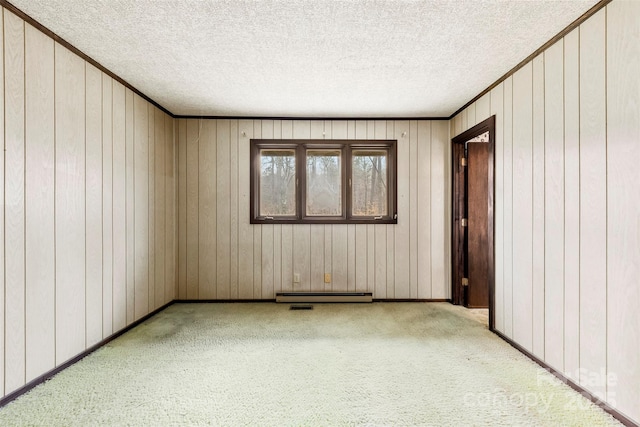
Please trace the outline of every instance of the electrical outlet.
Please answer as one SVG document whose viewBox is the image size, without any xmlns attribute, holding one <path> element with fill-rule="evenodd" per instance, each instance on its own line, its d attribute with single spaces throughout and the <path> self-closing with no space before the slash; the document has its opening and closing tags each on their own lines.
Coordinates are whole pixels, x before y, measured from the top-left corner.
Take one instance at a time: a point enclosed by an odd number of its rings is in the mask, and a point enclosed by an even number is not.
<svg viewBox="0 0 640 427">
<path fill-rule="evenodd" d="M 293 278 L 293 283 L 300 283 L 300 274 L 298 273 L 294 273 Z"/>
<path fill-rule="evenodd" d="M 329 273 L 325 273 L 324 276 L 324 282 L 327 283 L 331 283 L 331 274 Z"/>
</svg>

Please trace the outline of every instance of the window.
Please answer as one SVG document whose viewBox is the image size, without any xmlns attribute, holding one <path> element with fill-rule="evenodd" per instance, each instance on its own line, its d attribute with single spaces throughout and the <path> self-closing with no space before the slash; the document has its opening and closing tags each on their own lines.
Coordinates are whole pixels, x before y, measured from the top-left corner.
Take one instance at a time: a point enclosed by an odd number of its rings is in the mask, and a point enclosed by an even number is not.
<svg viewBox="0 0 640 427">
<path fill-rule="evenodd" d="M 396 140 L 269 140 L 251 139 L 251 223 L 397 223 L 396 206 Z"/>
</svg>

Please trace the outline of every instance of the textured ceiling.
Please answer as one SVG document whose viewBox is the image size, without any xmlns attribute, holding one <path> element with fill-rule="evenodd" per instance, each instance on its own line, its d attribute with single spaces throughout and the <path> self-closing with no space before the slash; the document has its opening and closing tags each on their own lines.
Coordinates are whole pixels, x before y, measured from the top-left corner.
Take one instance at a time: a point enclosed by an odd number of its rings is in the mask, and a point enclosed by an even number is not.
<svg viewBox="0 0 640 427">
<path fill-rule="evenodd" d="M 497 1 L 455 0 L 450 1 L 368 0 L 267 0 L 261 1 L 227 0 L 10 0 L 14 5 L 173 113 L 179 115 L 321 117 L 447 117 L 486 88 L 593 6 L 596 0 Z"/>
</svg>

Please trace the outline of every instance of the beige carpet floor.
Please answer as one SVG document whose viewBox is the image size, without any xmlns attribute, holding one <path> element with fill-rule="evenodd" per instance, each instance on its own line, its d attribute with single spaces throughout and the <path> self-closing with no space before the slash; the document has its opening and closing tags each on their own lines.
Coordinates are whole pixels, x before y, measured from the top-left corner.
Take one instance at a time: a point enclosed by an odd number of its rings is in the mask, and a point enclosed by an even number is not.
<svg viewBox="0 0 640 427">
<path fill-rule="evenodd" d="M 463 308 L 442 303 L 316 304 L 312 311 L 291 311 L 288 305 L 259 303 L 251 304 L 175 304 L 1 409 L 0 426 L 202 426 L 439 426 L 494 425 L 513 426 L 592 426 L 619 425 L 614 419 L 494 335 Z"/>
</svg>

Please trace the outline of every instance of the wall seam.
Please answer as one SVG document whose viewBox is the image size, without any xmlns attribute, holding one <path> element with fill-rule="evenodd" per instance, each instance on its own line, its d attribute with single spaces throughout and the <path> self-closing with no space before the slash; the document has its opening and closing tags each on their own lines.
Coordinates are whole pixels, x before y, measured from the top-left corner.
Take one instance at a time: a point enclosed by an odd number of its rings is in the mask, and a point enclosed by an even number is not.
<svg viewBox="0 0 640 427">
<path fill-rule="evenodd" d="M 608 191 L 609 187 L 608 178 L 608 159 L 609 155 L 608 136 L 608 5 L 604 10 L 604 83 L 605 97 L 604 101 L 605 115 L 605 131 L 604 135 L 605 141 L 605 301 L 604 305 L 605 315 L 605 372 L 606 378 L 609 378 L 608 326 L 609 314 L 609 275 L 608 277 L 609 269 L 608 261 L 609 259 L 609 241 L 608 237 L 609 229 L 609 196 Z M 605 385 L 605 392 L 604 399 L 608 400 L 610 381 L 604 381 Z"/>
<path fill-rule="evenodd" d="M 534 87 L 535 83 L 535 66 L 534 62 L 536 58 L 532 58 L 531 63 L 532 78 L 531 83 L 531 146 L 530 156 L 531 162 L 531 184 L 530 188 L 531 192 L 531 228 L 530 228 L 532 240 L 531 267 L 532 267 L 531 274 L 531 302 L 532 300 L 531 309 L 531 333 L 531 349 L 534 354 L 536 349 L 535 325 L 536 309 L 537 307 L 535 295 L 536 291 L 535 272 L 536 263 L 535 262 L 535 245 L 536 241 L 535 230 L 536 219 L 535 192 L 536 188 L 535 181 L 535 171 L 536 167 L 535 160 L 536 145 L 535 130 L 536 125 L 535 104 L 535 91 Z"/>
<path fill-rule="evenodd" d="M 26 23 L 22 20 L 22 37 L 23 47 L 22 58 L 23 62 L 22 65 L 23 80 L 22 84 L 23 88 L 23 133 L 22 137 L 23 151 L 23 184 L 22 194 L 23 216 L 23 237 L 24 241 L 23 250 L 23 325 L 24 342 L 23 355 L 24 362 L 23 377 L 23 385 L 26 381 L 27 355 L 26 347 L 27 347 L 27 272 L 26 263 L 27 258 L 26 231 L 27 216 L 26 201 L 26 159 L 27 155 L 26 150 L 27 123 L 26 116 L 26 30 Z"/>
<path fill-rule="evenodd" d="M 114 201 L 114 187 L 113 183 L 114 169 L 114 153 L 113 149 L 114 143 L 114 121 L 113 106 L 114 102 L 113 81 L 112 81 L 110 86 L 111 92 L 111 103 L 110 107 L 111 127 L 111 204 L 111 332 L 115 330 L 114 321 L 115 316 L 113 291 L 114 289 L 114 268 L 115 264 L 114 259 L 114 206 L 113 199 Z M 105 75 L 104 72 L 102 75 L 104 80 Z"/>
<path fill-rule="evenodd" d="M 56 337 L 57 333 L 57 309 L 56 305 L 57 295 L 57 243 L 56 220 L 56 196 L 57 180 L 56 176 L 57 164 L 57 111 L 55 103 L 56 95 L 56 60 L 57 56 L 56 53 L 57 49 L 54 41 L 54 62 L 53 75 L 54 83 L 53 88 L 54 106 L 53 110 L 54 116 L 53 127 L 54 125 L 53 142 L 54 142 L 53 153 L 54 160 L 53 164 L 54 170 L 53 197 L 54 219 L 53 223 L 54 227 L 54 250 L 53 254 L 54 258 L 54 299 L 53 304 L 54 320 L 53 318 L 54 352 L 53 356 L 54 360 L 54 365 L 57 365 L 56 361 L 57 355 L 57 341 Z"/>
<path fill-rule="evenodd" d="M 545 214 L 546 210 L 546 194 L 547 172 L 545 158 L 546 160 L 546 132 L 547 126 L 545 110 L 546 112 L 546 50 L 544 50 L 542 58 L 542 92 L 543 96 L 542 103 L 543 110 L 542 119 L 543 123 L 542 128 L 542 170 L 543 181 L 542 186 L 542 215 L 543 221 L 542 238 L 542 251 L 543 249 L 542 260 L 543 271 L 542 275 L 543 295 L 542 301 L 543 305 L 542 311 L 543 313 L 542 320 L 542 327 L 543 335 L 542 346 L 543 344 L 542 353 L 546 361 L 546 309 L 546 295 L 547 289 L 546 284 L 546 244 L 545 246 L 547 223 Z"/>
<path fill-rule="evenodd" d="M 6 377 L 6 287 L 6 237 L 5 233 L 6 229 L 6 154 L 3 154 L 3 169 L 2 184 L 3 190 L 2 211 L 2 233 L 4 238 L 2 243 L 3 251 L 2 263 L 3 267 L 3 287 L 2 291 L 3 295 L 3 314 L 2 335 L 3 339 L 2 372 L 2 380 L 0 386 L 0 390 L 4 396 Z M 6 69 L 5 50 L 4 46 L 6 38 L 5 24 L 5 11 L 4 7 L 0 7 L 0 17 L 2 20 L 2 53 L 3 97 L 2 101 L 3 105 L 3 153 L 6 153 Z M 54 118 L 54 127 L 55 125 L 55 116 Z"/>
<path fill-rule="evenodd" d="M 582 220 L 581 199 L 581 171 L 582 167 L 581 162 L 581 96 L 581 65 L 580 67 L 581 54 L 580 50 L 581 46 L 581 39 L 580 35 L 581 31 L 581 25 L 577 29 L 578 38 L 577 39 L 578 46 L 577 51 L 578 59 L 577 64 L 578 76 L 577 80 L 578 88 L 578 100 L 577 104 L 578 108 L 578 273 L 578 333 L 577 337 L 578 343 L 577 349 L 578 357 L 578 372 L 576 373 L 578 384 L 582 382 L 580 377 L 581 359 L 581 273 L 581 268 L 580 268 L 582 257 L 581 258 L 582 246 L 580 241 L 581 239 Z"/>
<path fill-rule="evenodd" d="M 565 46 L 566 38 L 563 37 L 562 42 L 562 123 L 563 164 L 562 181 L 563 196 L 562 201 L 563 213 L 562 217 L 563 223 L 563 263 L 563 296 L 562 343 L 562 368 L 566 376 L 566 342 L 565 338 L 566 334 L 566 263 L 566 178 L 566 104 L 565 106 L 566 81 Z"/>
<path fill-rule="evenodd" d="M 87 285 L 87 255 L 88 251 L 87 240 L 87 153 L 87 111 L 86 107 L 87 99 L 87 81 L 86 77 L 87 71 L 87 66 L 86 61 L 83 60 L 83 70 L 85 78 L 84 81 L 84 97 L 83 102 L 84 112 L 83 116 L 84 120 L 84 210 L 84 215 L 85 219 L 84 224 L 84 308 L 84 343 L 83 348 L 86 348 L 88 330 L 87 325 L 88 320 L 87 313 L 88 296 Z"/>
</svg>

